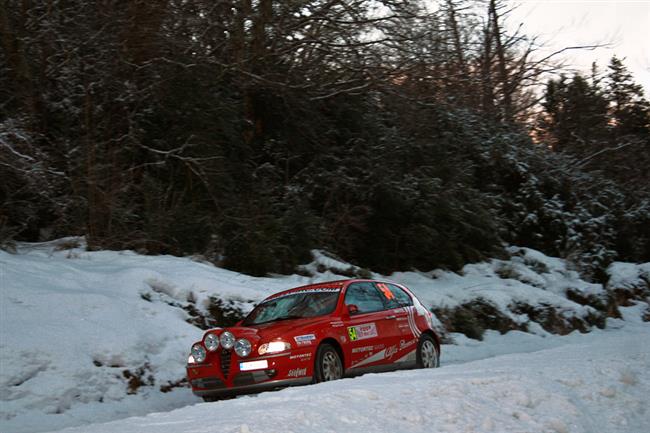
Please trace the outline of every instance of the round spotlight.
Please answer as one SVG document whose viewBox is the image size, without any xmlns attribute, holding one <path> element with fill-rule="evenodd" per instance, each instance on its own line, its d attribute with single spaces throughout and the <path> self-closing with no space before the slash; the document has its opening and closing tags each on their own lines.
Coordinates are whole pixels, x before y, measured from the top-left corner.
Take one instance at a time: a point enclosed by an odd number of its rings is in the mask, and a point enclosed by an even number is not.
<svg viewBox="0 0 650 433">
<path fill-rule="evenodd" d="M 243 358 L 248 356 L 251 352 L 252 348 L 251 342 L 246 339 L 238 339 L 235 343 L 234 348 L 235 352 L 238 356 Z"/>
<path fill-rule="evenodd" d="M 206 351 L 202 345 L 198 343 L 197 343 L 192 346 L 191 350 L 191 354 L 196 362 L 198 363 L 202 363 L 206 359 L 206 355 L 207 355 Z"/>
<path fill-rule="evenodd" d="M 225 349 L 230 349 L 234 346 L 235 342 L 235 338 L 233 334 L 228 331 L 226 331 L 221 334 L 220 338 L 220 342 L 221 346 Z"/>
<path fill-rule="evenodd" d="M 208 333 L 205 337 L 204 339 L 204 343 L 205 347 L 208 351 L 213 352 L 217 350 L 219 346 L 219 338 L 216 334 L 212 333 Z"/>
</svg>

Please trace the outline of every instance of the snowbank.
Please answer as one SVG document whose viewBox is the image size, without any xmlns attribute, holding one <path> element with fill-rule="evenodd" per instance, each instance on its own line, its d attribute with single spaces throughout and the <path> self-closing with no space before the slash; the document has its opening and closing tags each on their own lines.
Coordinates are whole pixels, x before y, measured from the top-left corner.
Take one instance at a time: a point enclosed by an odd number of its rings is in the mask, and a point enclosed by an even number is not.
<svg viewBox="0 0 650 433">
<path fill-rule="evenodd" d="M 607 271 L 610 276 L 610 278 L 607 284 L 608 288 L 612 290 L 617 289 L 632 289 L 650 285 L 650 263 L 638 264 L 619 262 L 614 262 L 608 267 Z"/>
<path fill-rule="evenodd" d="M 130 252 L 86 252 L 83 247 L 67 250 L 57 250 L 57 243 L 21 245 L 15 255 L 0 250 L 1 313 L 0 318 L 0 432 L 32 432 L 60 426 L 74 425 L 184 406 L 199 401 L 185 389 L 172 388 L 183 379 L 188 346 L 202 335 L 202 331 L 186 322 L 189 317 L 185 311 L 158 300 L 153 295 L 184 302 L 192 295 L 199 305 L 212 294 L 241 301 L 261 299 L 267 295 L 298 283 L 300 278 L 255 279 L 184 258 L 165 256 L 143 256 Z"/>
<path fill-rule="evenodd" d="M 604 327 L 606 317 L 618 315 L 617 306 L 605 287 L 582 280 L 579 274 L 568 266 L 566 261 L 546 256 L 539 252 L 527 248 L 511 247 L 507 249 L 511 256 L 508 260 L 492 260 L 488 262 L 466 265 L 460 273 L 438 270 L 430 272 L 405 272 L 392 274 L 390 278 L 404 283 L 413 289 L 424 302 L 433 308 L 448 330 L 459 328 L 468 335 L 476 334 L 473 338 L 480 338 L 484 329 L 499 329 L 503 332 L 515 329 L 536 332 L 541 328 L 554 333 L 566 334 L 574 330 L 587 331 L 595 326 Z"/>
<path fill-rule="evenodd" d="M 221 269 L 192 259 L 167 256 L 144 256 L 128 251 L 85 251 L 82 238 L 69 238 L 50 243 L 19 245 L 14 255 L 0 250 L 0 431 L 11 433 L 35 432 L 105 421 L 177 408 L 200 402 L 184 386 L 184 368 L 188 347 L 203 334 L 197 326 L 216 300 L 221 300 L 245 313 L 257 302 L 272 293 L 295 286 L 357 275 L 380 277 L 319 251 L 314 251 L 314 261 L 304 266 L 299 275 L 256 278 Z M 389 277 L 410 286 L 428 307 L 449 309 L 481 299 L 495 306 L 501 313 L 536 335 L 513 332 L 503 336 L 487 331 L 483 344 L 454 333 L 456 345 L 443 348 L 443 365 L 516 351 L 536 350 L 554 340 L 528 314 L 513 310 L 513 305 L 524 302 L 538 306 L 551 306 L 569 318 L 584 318 L 595 312 L 593 307 L 567 299 L 569 291 L 597 297 L 605 295 L 603 286 L 586 283 L 561 260 L 544 256 L 534 250 L 511 248 L 511 260 L 498 260 L 466 266 L 460 274 L 442 271 L 397 273 Z M 617 264 L 611 272 L 621 272 L 620 281 L 641 283 L 649 265 Z M 383 375 L 376 386 L 386 379 Z"/>
</svg>

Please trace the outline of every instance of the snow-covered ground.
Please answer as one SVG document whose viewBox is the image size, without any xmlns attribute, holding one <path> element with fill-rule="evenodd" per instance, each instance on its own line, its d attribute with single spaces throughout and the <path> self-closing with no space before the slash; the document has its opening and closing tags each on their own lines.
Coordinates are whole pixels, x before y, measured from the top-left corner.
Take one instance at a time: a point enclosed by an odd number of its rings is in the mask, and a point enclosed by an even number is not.
<svg viewBox="0 0 650 433">
<path fill-rule="evenodd" d="M 485 432 L 616 433 L 620 432 L 645 433 L 650 425 L 650 332 L 647 324 L 634 323 L 639 315 L 630 313 L 630 323 L 614 320 L 620 329 L 554 338 L 556 347 L 529 353 L 504 355 L 472 362 L 447 366 L 434 370 L 418 370 L 372 375 L 213 403 L 203 403 L 172 411 L 66 430 L 70 433 L 201 433 L 218 431 L 222 433 L 331 432 L 365 433 L 370 432 Z M 520 336 L 504 337 L 514 345 Z"/>
<path fill-rule="evenodd" d="M 640 320 L 646 303 L 625 309 L 626 320 L 608 319 L 608 328 L 583 335 L 575 333 L 562 337 L 548 334 L 525 315 L 511 312 L 513 301 L 555 306 L 565 317 L 586 317 L 594 309 L 568 300 L 566 290 L 603 297 L 607 288 L 585 282 L 562 261 L 529 249 L 511 248 L 511 258 L 466 266 L 460 274 L 440 271 L 398 273 L 389 277 L 409 285 L 429 307 L 452 308 L 478 298 L 496 305 L 503 314 L 535 333 L 488 331 L 482 343 L 454 333 L 455 344 L 443 346 L 443 368 L 435 371 L 398 372 L 294 389 L 205 405 L 185 388 L 176 386 L 183 378 L 187 350 L 204 332 L 189 323 L 188 306 L 206 312 L 210 296 L 229 301 L 244 312 L 270 293 L 312 282 L 337 279 L 354 267 L 315 250 L 313 262 L 302 268 L 313 277 L 295 275 L 256 279 L 187 258 L 139 255 L 132 252 L 84 251 L 82 239 L 66 239 L 51 243 L 19 245 L 14 255 L 0 250 L 0 431 L 7 433 L 40 432 L 75 426 L 86 432 L 285 431 L 419 431 L 642 432 L 649 425 L 650 327 Z M 615 287 L 634 287 L 650 278 L 650 265 L 617 264 L 611 270 Z M 101 426 L 97 423 L 144 415 Z"/>
</svg>

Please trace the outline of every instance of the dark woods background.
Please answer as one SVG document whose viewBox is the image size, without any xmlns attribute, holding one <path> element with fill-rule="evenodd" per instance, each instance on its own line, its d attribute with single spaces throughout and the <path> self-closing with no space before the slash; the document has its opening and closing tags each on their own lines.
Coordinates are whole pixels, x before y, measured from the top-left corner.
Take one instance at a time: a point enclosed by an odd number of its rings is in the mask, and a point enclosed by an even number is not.
<svg viewBox="0 0 650 433">
<path fill-rule="evenodd" d="M 200 254 L 221 265 L 253 274 L 292 272 L 296 264 L 308 261 L 310 248 L 323 248 L 381 273 L 405 269 L 452 268 L 498 254 L 507 242 L 570 258 L 585 275 L 598 281 L 611 260 L 650 261 L 650 176 L 649 105 L 619 58 L 586 76 L 567 73 L 540 53 L 536 39 L 505 29 L 509 10 L 499 1 L 438 1 L 435 10 L 426 11 L 424 2 L 331 0 L 96 0 L 0 0 L 0 242 L 44 240 L 71 234 L 86 234 L 89 248 L 134 249 L 147 253 Z"/>
</svg>

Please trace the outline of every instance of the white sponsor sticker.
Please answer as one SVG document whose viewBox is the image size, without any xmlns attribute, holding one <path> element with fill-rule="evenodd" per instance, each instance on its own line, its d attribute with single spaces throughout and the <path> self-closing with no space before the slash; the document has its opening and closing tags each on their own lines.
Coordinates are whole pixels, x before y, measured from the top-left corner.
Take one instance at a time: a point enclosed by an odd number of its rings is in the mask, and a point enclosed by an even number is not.
<svg viewBox="0 0 650 433">
<path fill-rule="evenodd" d="M 307 345 L 312 343 L 312 341 L 316 340 L 316 338 L 314 334 L 305 334 L 307 335 L 302 335 L 294 337 L 294 339 L 298 345 Z"/>
<path fill-rule="evenodd" d="M 259 361 L 241 362 L 240 365 L 239 363 L 240 371 L 248 371 L 255 370 L 264 369 L 268 368 L 268 361 L 266 360 L 261 360 Z"/>
<path fill-rule="evenodd" d="M 348 335 L 351 341 L 354 341 L 366 339 L 379 336 L 378 335 L 375 323 L 369 323 L 355 326 L 351 327 L 348 327 Z"/>
</svg>

